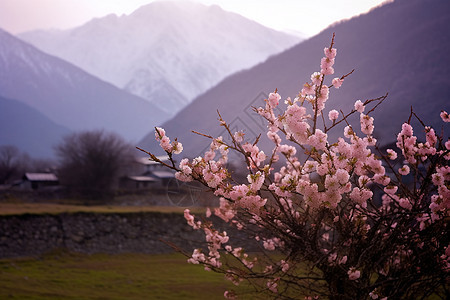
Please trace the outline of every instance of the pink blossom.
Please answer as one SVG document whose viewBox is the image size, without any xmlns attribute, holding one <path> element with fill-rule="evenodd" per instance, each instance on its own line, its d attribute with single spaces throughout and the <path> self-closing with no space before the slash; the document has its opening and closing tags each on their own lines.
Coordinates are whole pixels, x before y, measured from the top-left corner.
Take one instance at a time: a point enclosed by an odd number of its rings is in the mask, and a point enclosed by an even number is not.
<svg viewBox="0 0 450 300">
<path fill-rule="evenodd" d="M 411 125 L 407 123 L 403 123 L 402 125 L 402 129 L 401 134 L 403 136 L 407 136 L 409 137 L 413 135 L 413 129 Z"/>
<path fill-rule="evenodd" d="M 388 194 L 393 195 L 397 192 L 398 187 L 393 185 L 389 185 L 384 188 L 384 192 Z"/>
<path fill-rule="evenodd" d="M 160 144 L 161 148 L 167 152 L 172 152 L 173 150 L 173 148 L 169 138 L 166 136 L 162 136 L 162 138 L 160 140 Z"/>
<path fill-rule="evenodd" d="M 336 78 L 335 77 L 332 81 L 332 84 L 334 88 L 339 89 L 343 83 L 344 79 Z"/>
<path fill-rule="evenodd" d="M 290 158 L 291 157 L 295 156 L 297 152 L 297 149 L 295 147 L 285 144 L 278 146 L 278 151 L 286 156 Z"/>
<path fill-rule="evenodd" d="M 189 164 L 189 160 L 186 158 L 185 158 L 180 161 L 179 168 L 181 171 L 182 172 L 187 175 L 191 175 L 192 174 L 192 170 Z"/>
<path fill-rule="evenodd" d="M 234 138 L 238 144 L 239 143 L 242 142 L 245 134 L 241 131 L 236 132 L 234 134 Z"/>
<path fill-rule="evenodd" d="M 301 93 L 305 95 L 314 95 L 315 93 L 315 88 L 314 84 L 312 85 L 308 84 L 310 83 L 305 83 L 302 89 L 302 92 Z"/>
<path fill-rule="evenodd" d="M 225 198 L 221 197 L 219 200 L 219 208 L 215 208 L 215 215 L 227 222 L 234 218 L 236 212 L 230 201 L 226 200 Z"/>
<path fill-rule="evenodd" d="M 172 149 L 174 154 L 179 154 L 183 151 L 183 147 L 181 143 L 177 141 L 174 141 L 172 144 Z"/>
<path fill-rule="evenodd" d="M 348 273 L 350 281 L 351 280 L 356 280 L 360 278 L 360 271 L 353 267 L 351 267 L 347 273 Z"/>
<path fill-rule="evenodd" d="M 155 129 L 155 137 L 157 140 L 161 140 L 161 138 L 165 136 L 165 130 L 163 128 L 157 127 Z"/>
<path fill-rule="evenodd" d="M 217 162 L 213 161 L 209 161 L 209 162 L 203 170 L 202 173 L 204 179 L 210 188 L 215 188 L 221 184 L 222 182 L 227 176 L 226 170 L 222 169 L 222 167 Z"/>
<path fill-rule="evenodd" d="M 285 262 L 287 261 L 282 260 L 281 259 L 280 264 L 282 268 L 282 272 L 286 273 L 289 269 L 290 268 L 289 263 Z"/>
<path fill-rule="evenodd" d="M 249 174 L 247 177 L 248 181 L 251 185 L 250 186 L 250 190 L 254 192 L 256 192 L 261 189 L 262 184 L 263 185 L 265 178 L 263 174 L 259 171 L 255 174 Z"/>
<path fill-rule="evenodd" d="M 358 178 L 358 183 L 360 187 L 364 187 L 367 186 L 367 185 L 370 181 L 369 177 L 365 175 L 363 175 Z"/>
<path fill-rule="evenodd" d="M 195 249 L 193 252 L 192 257 L 188 259 L 188 263 L 194 264 L 198 264 L 206 261 L 206 257 L 205 254 L 203 254 L 201 249 Z"/>
<path fill-rule="evenodd" d="M 326 101 L 328 100 L 329 94 L 329 89 L 327 86 L 323 85 L 320 90 L 316 100 L 317 109 L 319 113 L 324 109 Z"/>
<path fill-rule="evenodd" d="M 248 186 L 243 184 L 241 185 L 239 185 L 233 186 L 232 190 L 229 194 L 232 200 L 236 201 L 247 195 L 247 194 L 250 190 Z"/>
<path fill-rule="evenodd" d="M 307 143 L 313 147 L 319 150 L 326 150 L 327 138 L 327 134 L 326 134 L 322 131 L 320 129 L 316 129 L 316 132 L 307 139 Z"/>
<path fill-rule="evenodd" d="M 335 59 L 333 58 L 331 59 L 327 57 L 323 57 L 321 60 L 321 66 L 320 64 L 321 69 L 324 69 L 332 67 L 334 65 Z"/>
<path fill-rule="evenodd" d="M 354 105 L 354 109 L 360 113 L 363 113 L 365 108 L 365 107 L 361 101 L 362 100 L 357 100 Z"/>
<path fill-rule="evenodd" d="M 333 121 L 337 120 L 339 116 L 339 112 L 336 110 L 331 110 L 328 115 L 329 119 L 332 121 Z"/>
<path fill-rule="evenodd" d="M 370 199 L 373 195 L 372 191 L 363 188 L 361 189 L 357 187 L 354 187 L 354 188 L 350 194 L 350 198 L 354 201 L 359 204 L 364 208 L 367 207 L 367 203 L 366 201 Z"/>
<path fill-rule="evenodd" d="M 372 299 L 378 299 L 379 297 L 378 293 L 377 295 L 377 291 L 375 288 L 375 290 L 369 293 L 369 295 L 371 298 Z"/>
<path fill-rule="evenodd" d="M 350 176 L 348 172 L 344 169 L 338 169 L 335 174 L 338 181 L 340 185 L 345 185 L 349 180 Z"/>
<path fill-rule="evenodd" d="M 237 299 L 235 293 L 232 291 L 225 291 L 224 293 L 224 297 L 225 299 L 229 299 L 232 300 Z"/>
<path fill-rule="evenodd" d="M 412 205 L 408 199 L 406 198 L 400 198 L 398 201 L 399 205 L 403 208 L 409 210 L 413 209 L 412 208 Z"/>
<path fill-rule="evenodd" d="M 262 196 L 256 195 L 246 195 L 238 200 L 236 204 L 240 207 L 245 209 L 254 214 L 259 214 L 260 212 L 261 207 L 263 207 L 267 201 L 267 199 L 260 197 Z"/>
<path fill-rule="evenodd" d="M 436 168 L 436 172 L 442 175 L 446 181 L 450 181 L 450 166 L 446 165 L 448 166 L 444 166 L 438 167 Z"/>
<path fill-rule="evenodd" d="M 187 221 L 188 225 L 189 225 L 195 229 L 199 229 L 201 224 L 201 222 L 194 222 L 194 216 L 190 214 L 190 210 L 189 209 L 185 209 L 184 212 L 184 216 Z"/>
<path fill-rule="evenodd" d="M 267 265 L 264 270 L 264 273 L 271 273 L 273 270 L 273 266 L 271 265 Z"/>
<path fill-rule="evenodd" d="M 384 186 L 387 186 L 390 182 L 391 178 L 385 175 L 375 174 L 372 179 L 375 180 L 373 181 Z"/>
<path fill-rule="evenodd" d="M 311 80 L 314 85 L 319 86 L 321 84 L 322 78 L 322 74 L 318 72 L 316 72 L 311 75 Z"/>
<path fill-rule="evenodd" d="M 193 178 L 192 177 L 181 172 L 176 172 L 175 174 L 175 178 L 180 181 L 187 182 L 189 182 L 193 180 Z"/>
<path fill-rule="evenodd" d="M 309 161 L 305 162 L 305 163 L 303 167 L 303 170 L 306 172 L 314 172 L 316 168 L 318 163 L 315 161 Z"/>
<path fill-rule="evenodd" d="M 382 166 L 382 161 L 375 158 L 376 157 L 372 154 L 367 158 L 366 163 L 366 164 L 375 175 L 384 176 L 385 174 L 385 169 L 383 165 Z"/>
<path fill-rule="evenodd" d="M 437 138 L 434 129 L 427 126 L 426 128 L 425 126 L 426 134 L 426 140 L 430 147 L 434 147 L 437 141 Z"/>
<path fill-rule="evenodd" d="M 289 105 L 286 111 L 284 116 L 283 123 L 284 128 L 289 135 L 295 140 L 300 143 L 305 143 L 308 137 L 308 131 L 310 127 L 306 120 L 310 116 L 306 114 L 306 109 L 297 105 L 298 104 L 292 104 L 294 105 Z"/>
<path fill-rule="evenodd" d="M 263 241 L 263 245 L 265 249 L 271 251 L 275 250 L 275 245 L 272 240 L 265 240 L 267 241 Z"/>
<path fill-rule="evenodd" d="M 330 66 L 331 67 L 323 68 L 321 69 L 321 73 L 324 75 L 330 75 L 334 74 L 334 68 Z"/>
<path fill-rule="evenodd" d="M 441 111 L 440 115 L 441 119 L 445 122 L 450 122 L 450 115 L 445 111 Z"/>
<path fill-rule="evenodd" d="M 259 150 L 258 146 L 250 144 L 251 143 L 244 143 L 246 144 L 242 145 L 243 149 L 248 153 L 249 153 L 249 162 L 252 168 L 255 168 L 261 164 L 267 157 L 264 153 L 264 152 Z"/>
<path fill-rule="evenodd" d="M 283 246 L 283 242 L 278 238 L 274 237 L 274 238 L 264 240 L 263 243 L 264 248 L 270 251 L 276 250 L 274 249 L 277 247 L 281 247 Z"/>
<path fill-rule="evenodd" d="M 357 166 L 355 167 L 358 167 L 358 163 L 362 164 L 370 155 L 371 150 L 367 149 L 368 146 L 367 141 L 364 140 L 355 136 L 352 136 L 351 147 L 352 154 L 355 158 L 359 159 L 357 162 Z M 358 172 L 358 174 L 364 174 L 364 172 Z M 360 166 L 363 167 L 363 165 Z"/>
<path fill-rule="evenodd" d="M 378 140 L 373 137 L 374 136 L 369 135 L 365 137 L 362 139 L 366 141 L 364 142 L 367 142 L 368 146 L 375 146 L 377 141 Z"/>
<path fill-rule="evenodd" d="M 336 176 L 332 176 L 328 174 L 327 173 L 325 180 L 325 188 L 328 190 L 337 190 L 340 186 L 338 180 Z"/>
<path fill-rule="evenodd" d="M 277 93 L 270 93 L 269 95 L 268 102 L 271 107 L 276 107 L 278 105 L 279 101 L 281 98 L 281 96 Z"/>
<path fill-rule="evenodd" d="M 387 149 L 387 157 L 392 160 L 395 160 L 397 158 L 397 154 L 394 150 L 390 149 Z"/>
<path fill-rule="evenodd" d="M 432 181 L 434 185 L 439 186 L 444 184 L 444 177 L 441 175 L 443 174 L 435 173 L 432 176 Z"/>
<path fill-rule="evenodd" d="M 211 150 L 210 150 L 206 152 L 205 153 L 204 158 L 205 162 L 208 162 L 214 159 L 216 155 L 215 151 Z"/>
<path fill-rule="evenodd" d="M 267 132 L 267 137 L 277 145 L 279 145 L 281 143 L 281 139 L 279 135 L 277 133 L 270 131 Z"/>
<path fill-rule="evenodd" d="M 354 132 L 351 126 L 346 126 L 344 129 L 344 136 L 347 138 L 352 138 L 354 134 Z"/>
<path fill-rule="evenodd" d="M 409 166 L 405 165 L 402 166 L 402 167 L 398 169 L 399 174 L 406 176 L 407 175 L 410 173 L 410 169 Z"/>
<path fill-rule="evenodd" d="M 273 280 L 268 280 L 267 282 L 267 286 L 271 292 L 276 293 L 278 293 L 278 286 L 277 288 L 278 284 L 277 281 L 279 280 L 275 279 Z"/>
<path fill-rule="evenodd" d="M 327 47 L 325 48 L 324 49 L 324 53 L 326 57 L 330 59 L 334 59 L 335 58 L 337 53 L 337 49 L 335 48 L 331 48 Z"/>
<path fill-rule="evenodd" d="M 329 171 L 330 166 L 326 163 L 321 163 L 323 164 L 318 164 L 316 168 L 317 173 L 321 176 L 322 176 L 326 175 Z"/>
<path fill-rule="evenodd" d="M 415 155 L 418 150 L 418 148 L 416 144 L 417 139 L 413 134 L 413 129 L 411 125 L 406 123 L 405 122 L 402 126 L 402 130 L 401 131 L 398 135 L 397 137 L 397 141 L 396 145 L 402 150 L 403 155 L 409 163 L 414 164 L 416 163 L 416 160 Z"/>
<path fill-rule="evenodd" d="M 373 121 L 374 121 L 373 117 L 371 117 L 362 113 L 361 112 L 360 117 L 361 130 L 364 134 L 371 135 L 374 129 Z"/>
</svg>

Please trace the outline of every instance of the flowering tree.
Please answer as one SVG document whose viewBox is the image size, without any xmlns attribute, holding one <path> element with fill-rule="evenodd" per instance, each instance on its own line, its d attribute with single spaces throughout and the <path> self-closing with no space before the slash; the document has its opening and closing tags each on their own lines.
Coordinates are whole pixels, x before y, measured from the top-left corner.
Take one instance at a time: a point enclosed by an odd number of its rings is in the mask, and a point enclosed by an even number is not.
<svg viewBox="0 0 450 300">
<path fill-rule="evenodd" d="M 155 135 L 161 146 L 169 155 L 171 163 L 166 164 L 147 151 L 151 159 L 177 171 L 176 178 L 182 181 L 198 181 L 213 191 L 220 200 L 220 206 L 213 212 L 229 226 L 235 227 L 248 235 L 254 243 L 240 244 L 224 231 L 213 224 L 209 208 L 205 218 L 198 218 L 185 209 L 185 218 L 190 226 L 205 233 L 206 247 L 200 247 L 187 256 L 190 263 L 204 265 L 205 269 L 224 273 L 225 277 L 237 285 L 245 281 L 266 298 L 289 299 L 375 299 L 424 298 L 432 294 L 449 299 L 450 243 L 449 220 L 450 142 L 437 135 L 434 129 L 425 125 L 413 111 L 398 135 L 395 149 L 381 149 L 373 135 L 374 120 L 371 114 L 386 97 L 356 102 L 349 112 L 330 110 L 326 121 L 324 110 L 331 87 L 340 88 L 345 78 L 353 72 L 333 79 L 330 85 L 325 84 L 327 76 L 334 73 L 333 65 L 336 55 L 333 36 L 331 45 L 325 48 L 319 72 L 315 72 L 295 99 L 287 98 L 285 111 L 276 117 L 274 110 L 279 104 L 281 97 L 276 90 L 265 100 L 265 107 L 255 108 L 256 112 L 267 120 L 267 136 L 273 143 L 273 150 L 267 154 L 258 148 L 258 141 L 244 142 L 244 132 L 233 132 L 219 114 L 220 125 L 225 128 L 231 139 L 227 144 L 222 137 L 205 136 L 212 140 L 210 148 L 203 156 L 190 160 L 185 158 L 177 165 L 172 156 L 182 151 L 182 144 L 176 140 L 171 142 L 163 128 L 156 128 Z M 228 151 L 237 151 L 245 160 L 248 183 L 236 182 L 227 169 Z M 425 139 L 422 143 L 414 134 L 411 124 L 411 118 L 417 118 L 423 126 Z M 329 131 L 338 129 L 337 124 L 346 125 L 342 136 L 332 143 L 328 138 Z M 360 123 L 357 128 L 348 123 L 348 116 L 359 113 Z M 440 116 L 445 123 L 450 121 L 449 113 L 442 111 Z M 231 290 L 224 293 L 225 298 L 234 298 L 238 295 Z"/>
</svg>

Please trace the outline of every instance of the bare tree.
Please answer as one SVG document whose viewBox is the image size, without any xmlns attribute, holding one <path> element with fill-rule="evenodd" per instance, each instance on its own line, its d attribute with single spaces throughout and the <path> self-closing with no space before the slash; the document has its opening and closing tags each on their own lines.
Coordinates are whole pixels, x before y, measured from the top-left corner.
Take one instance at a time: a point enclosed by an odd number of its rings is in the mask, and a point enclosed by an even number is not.
<svg viewBox="0 0 450 300">
<path fill-rule="evenodd" d="M 10 145 L 0 146 L 0 184 L 5 184 L 13 180 L 18 176 L 20 176 L 21 170 L 22 172 L 21 154 L 18 148 L 14 146 Z"/>
<path fill-rule="evenodd" d="M 132 152 L 134 148 L 116 134 L 102 131 L 87 131 L 76 133 L 66 136 L 61 143 L 56 148 L 56 153 L 59 159 L 58 175 L 62 184 L 66 185 L 73 190 L 80 192 L 85 196 L 94 197 L 103 197 L 108 196 L 116 184 L 119 177 L 123 174 L 133 158 Z"/>
</svg>

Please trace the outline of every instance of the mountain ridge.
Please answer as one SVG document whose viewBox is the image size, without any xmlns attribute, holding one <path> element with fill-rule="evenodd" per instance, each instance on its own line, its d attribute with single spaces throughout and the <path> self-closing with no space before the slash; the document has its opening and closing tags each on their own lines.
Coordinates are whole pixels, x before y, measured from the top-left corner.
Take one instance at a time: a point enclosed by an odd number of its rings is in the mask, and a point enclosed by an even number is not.
<svg viewBox="0 0 450 300">
<path fill-rule="evenodd" d="M 216 5 L 210 6 L 191 2 L 165 1 L 150 3 L 139 8 L 129 15 L 109 15 L 103 18 L 98 18 L 72 29 L 55 32 L 42 31 L 22 33 L 19 37 L 37 46 L 44 51 L 69 61 L 81 67 L 90 73 L 132 93 L 139 95 L 172 115 L 179 109 L 226 77 L 239 70 L 248 68 L 267 59 L 271 55 L 278 53 L 300 42 L 300 38 L 270 29 L 237 14 L 225 11 Z"/>
<path fill-rule="evenodd" d="M 162 125 L 171 139 L 176 137 L 182 142 L 187 156 L 198 156 L 209 143 L 207 139 L 191 134 L 190 129 L 214 136 L 224 134 L 223 128 L 218 125 L 216 109 L 230 123 L 241 124 L 251 140 L 266 130 L 257 115 L 251 111 L 251 106 L 263 106 L 266 96 L 277 88 L 283 100 L 288 96 L 295 97 L 312 73 L 320 70 L 320 60 L 323 55 L 323 48 L 330 44 L 331 36 L 336 33 L 335 46 L 338 50 L 335 67 L 337 73 L 331 76 L 327 76 L 326 83 L 331 84 L 332 77 L 338 77 L 355 69 L 354 73 L 345 80 L 343 86 L 338 90 L 332 88 L 325 112 L 325 120 L 330 107 L 337 105 L 345 111 L 352 110 L 354 101 L 376 98 L 389 92 L 388 99 L 372 114 L 375 118 L 375 133 L 385 144 L 393 141 L 403 122 L 408 120 L 411 104 L 426 123 L 436 127 L 439 133 L 442 125 L 439 115 L 441 108 L 449 111 L 450 83 L 450 67 L 449 58 L 445 50 L 450 44 L 450 39 L 445 29 L 450 17 L 444 13 L 450 9 L 450 4 L 442 0 L 422 0 L 402 1 L 398 0 L 373 9 L 368 13 L 334 25 L 326 29 L 319 34 L 287 50 L 248 70 L 232 75 L 198 98 L 173 118 Z M 160 151 L 151 131 L 140 143 L 141 146 L 155 152 Z M 358 129 L 359 121 L 356 116 L 349 120 Z M 260 144 L 271 146 L 263 134 Z"/>
<path fill-rule="evenodd" d="M 91 75 L 77 67 L 63 60 L 45 53 L 27 43 L 0 29 L 0 95 L 6 98 L 19 100 L 36 109 L 58 124 L 65 126 L 72 130 L 80 130 L 103 129 L 121 134 L 125 139 L 135 141 L 142 138 L 147 129 L 159 124 L 167 118 L 167 114 L 154 107 L 145 100 L 122 90 L 106 82 Z"/>
<path fill-rule="evenodd" d="M 22 102 L 12 99 L 8 99 L 0 96 L 0 143 L 2 146 L 11 145 L 15 146 L 23 152 L 27 152 L 31 156 L 37 158 L 54 158 L 53 147 L 62 141 L 62 137 L 71 133 L 69 129 L 53 122 L 35 109 Z"/>
</svg>

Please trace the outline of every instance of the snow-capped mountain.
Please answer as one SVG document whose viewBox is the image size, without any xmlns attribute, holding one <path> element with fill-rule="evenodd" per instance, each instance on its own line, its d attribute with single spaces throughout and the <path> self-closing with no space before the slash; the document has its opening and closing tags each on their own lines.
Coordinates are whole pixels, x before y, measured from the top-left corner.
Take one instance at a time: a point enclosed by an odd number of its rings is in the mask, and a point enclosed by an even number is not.
<svg viewBox="0 0 450 300">
<path fill-rule="evenodd" d="M 163 1 L 165 2 L 153 2 L 138 9 L 131 14 L 119 16 L 111 15 L 93 20 L 79 27 L 61 31 L 36 31 L 20 34 L 19 37 L 46 52 L 64 59 L 82 68 L 88 72 L 106 81 L 151 101 L 155 105 L 172 114 L 186 105 L 195 97 L 204 92 L 232 73 L 252 66 L 265 60 L 271 55 L 278 53 L 299 42 L 301 38 L 270 29 L 237 14 L 225 11 L 216 5 L 208 6 L 192 2 Z"/>
<path fill-rule="evenodd" d="M 147 101 L 114 86 L 91 75 L 79 68 L 63 60 L 45 53 L 0 29 L 0 96 L 20 101 L 37 110 L 46 116 L 52 121 L 73 130 L 82 130 L 103 129 L 115 132 L 121 135 L 129 141 L 135 141 L 142 137 L 149 129 L 167 119 L 167 114 L 152 105 Z M 13 132 L 15 127 L 8 128 Z"/>
</svg>

